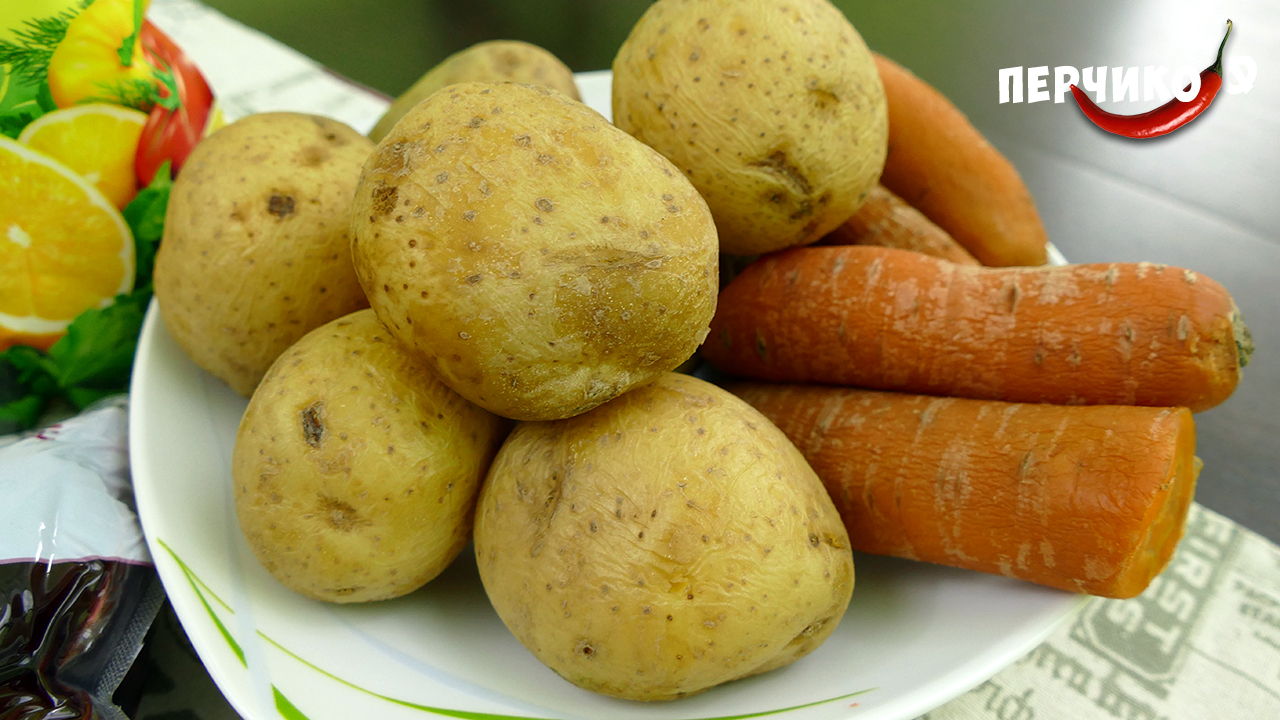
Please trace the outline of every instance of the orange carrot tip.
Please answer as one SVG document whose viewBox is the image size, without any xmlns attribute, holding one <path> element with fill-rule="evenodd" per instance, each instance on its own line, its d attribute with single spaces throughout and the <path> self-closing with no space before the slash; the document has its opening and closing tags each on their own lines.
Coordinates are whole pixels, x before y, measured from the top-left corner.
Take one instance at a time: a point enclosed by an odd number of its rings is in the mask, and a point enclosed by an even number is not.
<svg viewBox="0 0 1280 720">
<path fill-rule="evenodd" d="M 1071 407 L 922 396 L 828 387 L 741 383 L 728 388 L 762 412 L 794 442 L 821 479 L 844 520 L 854 551 L 905 558 L 1008 576 L 1070 591 L 1115 598 L 1136 597 L 1166 567 L 1181 536 L 1201 465 L 1195 454 L 1195 423 L 1187 409 L 1113 406 Z"/>
<path fill-rule="evenodd" d="M 749 266 L 722 291 L 702 355 L 720 370 L 739 376 L 778 381 L 815 382 L 936 395 L 1023 402 L 1186 407 L 1197 413 L 1222 403 L 1234 390 L 1254 345 L 1229 292 L 1210 278 L 1189 270 L 1143 262 L 1027 268 L 987 268 L 958 265 L 914 252 L 873 246 L 822 246 L 796 249 L 769 256 Z"/>
</svg>

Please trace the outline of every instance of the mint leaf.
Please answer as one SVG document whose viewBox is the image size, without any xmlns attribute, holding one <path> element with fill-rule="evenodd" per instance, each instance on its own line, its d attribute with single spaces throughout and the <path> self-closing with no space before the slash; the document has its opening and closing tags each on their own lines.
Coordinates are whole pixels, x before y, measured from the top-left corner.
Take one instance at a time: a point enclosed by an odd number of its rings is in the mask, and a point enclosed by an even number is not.
<svg viewBox="0 0 1280 720">
<path fill-rule="evenodd" d="M 106 308 L 83 311 L 68 327 L 66 335 L 53 345 L 47 354 L 29 346 L 14 346 L 0 354 L 0 434 L 33 427 L 52 400 L 62 396 L 79 410 L 103 397 L 127 391 L 138 338 L 151 292 L 149 287 L 119 296 Z"/>
<path fill-rule="evenodd" d="M 77 409 L 82 409 L 102 398 L 128 391 L 127 381 L 124 386 L 106 389 L 101 389 L 71 388 L 67 389 L 64 395 Z"/>
<path fill-rule="evenodd" d="M 28 429 L 34 426 L 47 408 L 50 398 L 33 393 L 8 403 L 0 406 L 0 434 L 8 434 Z"/>
<path fill-rule="evenodd" d="M 25 346 L 14 346 L 0 354 L 0 434 L 5 434 L 33 427 L 57 391 L 57 384 L 50 371 L 51 364 L 46 356 L 37 349 Z"/>
<path fill-rule="evenodd" d="M 135 290 L 149 287 L 152 277 L 155 255 L 163 234 L 167 205 L 172 184 L 169 168 L 170 164 L 167 160 L 157 171 L 151 184 L 139 192 L 125 208 L 122 214 L 134 237 L 136 262 Z"/>
<path fill-rule="evenodd" d="M 9 79 L 11 83 L 7 93 L 0 101 L 0 133 L 16 140 L 26 125 L 50 111 L 41 104 L 40 96 L 48 91 L 47 82 L 41 82 L 40 85 L 16 86 L 17 78 L 11 75 Z"/>
<path fill-rule="evenodd" d="M 43 81 L 40 85 L 35 98 L 41 109 L 46 113 L 52 112 L 58 109 L 56 103 L 52 97 L 50 87 L 47 81 Z"/>
<path fill-rule="evenodd" d="M 67 334 L 50 348 L 49 358 L 56 367 L 54 377 L 66 396 L 79 408 L 83 405 L 77 401 L 88 396 L 82 391 L 104 391 L 117 392 L 127 390 L 137 340 L 151 293 L 148 288 L 117 296 L 112 304 L 105 308 L 83 311 L 68 327 Z"/>
<path fill-rule="evenodd" d="M 0 113 L 0 133 L 12 139 L 17 139 L 26 126 L 45 113 L 36 103 L 32 102 Z"/>
<path fill-rule="evenodd" d="M 9 67 L 7 79 L 8 85 L 3 97 L 0 97 L 0 113 L 7 112 L 16 106 L 29 103 L 35 104 L 35 99 L 42 81 L 33 83 L 26 83 Z M 0 85 L 7 81 L 0 75 Z"/>
<path fill-rule="evenodd" d="M 11 347 L 0 355 L 0 363 L 7 365 L 8 369 L 16 374 L 16 381 L 32 391 L 43 393 L 52 393 L 57 389 L 56 374 L 56 367 L 47 355 L 35 348 L 20 345 Z"/>
</svg>

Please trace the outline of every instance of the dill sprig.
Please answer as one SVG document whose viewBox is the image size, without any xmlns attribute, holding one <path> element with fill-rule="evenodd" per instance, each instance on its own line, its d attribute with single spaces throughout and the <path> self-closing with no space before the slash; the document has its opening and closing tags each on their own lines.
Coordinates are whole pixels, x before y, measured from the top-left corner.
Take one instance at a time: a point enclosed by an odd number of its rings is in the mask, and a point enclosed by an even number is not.
<svg viewBox="0 0 1280 720">
<path fill-rule="evenodd" d="M 32 83 L 38 83 L 47 77 L 49 63 L 57 46 L 65 37 L 70 21 L 91 4 L 94 0 L 82 0 L 77 5 L 54 16 L 25 20 L 22 27 L 14 30 L 15 41 L 0 41 L 0 65 L 9 65 L 12 73 Z"/>
<path fill-rule="evenodd" d="M 80 103 L 91 103 L 100 102 L 124 106 L 145 112 L 149 112 L 156 103 L 157 93 L 157 84 L 156 80 L 136 78 L 121 79 L 109 83 L 105 82 L 94 83 L 101 94 L 83 99 Z"/>
</svg>

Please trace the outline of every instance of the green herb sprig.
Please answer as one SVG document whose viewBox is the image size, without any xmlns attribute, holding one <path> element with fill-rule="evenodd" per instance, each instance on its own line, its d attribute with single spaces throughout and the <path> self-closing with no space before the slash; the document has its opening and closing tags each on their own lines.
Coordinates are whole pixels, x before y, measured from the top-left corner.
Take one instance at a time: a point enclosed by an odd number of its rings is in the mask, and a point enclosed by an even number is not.
<svg viewBox="0 0 1280 720">
<path fill-rule="evenodd" d="M 57 46 L 64 39 L 71 20 L 92 4 L 93 0 L 82 0 L 77 6 L 69 8 L 54 16 L 25 20 L 22 27 L 14 29 L 15 41 L 0 41 L 0 65 L 9 65 L 13 74 L 22 77 L 30 84 L 38 84 L 47 78 L 49 63 Z"/>
</svg>

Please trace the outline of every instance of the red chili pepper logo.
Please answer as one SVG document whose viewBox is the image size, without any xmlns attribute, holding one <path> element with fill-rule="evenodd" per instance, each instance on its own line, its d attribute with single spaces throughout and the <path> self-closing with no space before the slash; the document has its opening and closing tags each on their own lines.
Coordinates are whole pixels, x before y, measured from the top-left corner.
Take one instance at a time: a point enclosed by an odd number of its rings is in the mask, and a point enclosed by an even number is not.
<svg viewBox="0 0 1280 720">
<path fill-rule="evenodd" d="M 1090 99 L 1086 93 L 1073 84 L 1070 88 L 1083 113 L 1099 127 L 1114 134 L 1140 139 L 1160 136 L 1169 133 L 1190 122 L 1207 108 L 1216 96 L 1223 83 L 1222 53 L 1233 24 L 1228 19 L 1226 33 L 1220 45 L 1215 63 L 1200 73 L 1200 90 L 1191 100 L 1185 101 L 1175 98 L 1154 110 L 1135 115 L 1120 115 L 1106 112 Z"/>
</svg>

